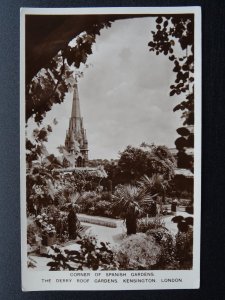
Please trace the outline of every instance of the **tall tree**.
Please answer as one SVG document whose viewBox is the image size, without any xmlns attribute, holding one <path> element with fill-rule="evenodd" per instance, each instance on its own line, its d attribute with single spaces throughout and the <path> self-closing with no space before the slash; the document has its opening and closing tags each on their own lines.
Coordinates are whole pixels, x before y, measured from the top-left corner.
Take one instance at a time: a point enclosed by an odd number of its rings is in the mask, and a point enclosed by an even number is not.
<svg viewBox="0 0 225 300">
<path fill-rule="evenodd" d="M 135 183 L 138 179 L 139 181 L 142 176 L 146 175 L 150 177 L 154 174 L 163 174 L 165 179 L 169 180 L 173 176 L 173 172 L 175 165 L 175 160 L 173 156 L 170 152 L 167 147 L 163 146 L 159 146 L 142 144 L 142 146 L 137 148 L 137 147 L 128 146 L 124 151 L 120 153 L 120 157 L 117 166 L 113 165 L 110 175 L 114 185 L 120 183 L 122 184 L 127 183 Z"/>
</svg>

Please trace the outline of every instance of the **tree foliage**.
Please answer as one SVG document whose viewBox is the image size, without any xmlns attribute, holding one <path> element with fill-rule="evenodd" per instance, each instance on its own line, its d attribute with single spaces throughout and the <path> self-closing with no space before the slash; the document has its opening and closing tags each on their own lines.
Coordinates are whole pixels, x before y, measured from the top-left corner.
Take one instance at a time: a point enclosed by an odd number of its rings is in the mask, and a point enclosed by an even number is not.
<svg viewBox="0 0 225 300">
<path fill-rule="evenodd" d="M 186 96 L 186 100 L 182 102 L 174 108 L 174 111 L 179 110 L 184 111 L 183 116 L 185 119 L 184 124 L 193 124 L 193 113 L 194 105 L 193 90 L 191 90 L 191 86 L 193 86 L 194 78 L 194 20 L 192 15 L 182 16 L 176 16 L 158 17 L 156 20 L 156 31 L 152 31 L 153 40 L 149 42 L 150 51 L 154 51 L 158 55 L 161 53 L 168 56 L 171 61 L 173 61 L 174 65 L 173 71 L 176 75 L 175 83 L 170 86 L 170 96 L 177 95 L 184 93 Z M 181 56 L 176 54 L 176 48 L 178 43 L 183 51 Z"/>
<path fill-rule="evenodd" d="M 88 55 L 92 54 L 92 46 L 95 41 L 97 35 L 100 35 L 100 30 L 105 27 L 107 28 L 111 26 L 111 22 L 107 21 L 101 23 L 89 25 L 85 31 L 76 37 L 76 42 L 72 44 L 68 44 L 65 48 L 60 50 L 56 56 L 52 58 L 46 66 L 40 70 L 26 86 L 26 122 L 30 117 L 34 117 L 35 122 L 39 124 L 41 123 L 47 112 L 51 110 L 53 104 L 59 104 L 64 101 L 66 93 L 71 90 L 75 82 L 74 73 L 76 68 L 76 75 L 81 77 L 82 73 L 77 71 L 81 65 L 86 63 Z"/>
<path fill-rule="evenodd" d="M 156 18 L 156 30 L 152 32 L 152 39 L 149 43 L 150 51 L 155 52 L 157 56 L 161 53 L 168 56 L 169 60 L 173 62 L 173 71 L 176 75 L 175 83 L 170 86 L 170 96 L 179 95 L 185 98 L 179 104 L 174 107 L 173 111 L 182 110 L 182 117 L 184 120 L 183 124 L 187 127 L 194 125 L 194 15 L 178 15 L 176 16 L 160 16 Z M 193 171 L 193 155 L 187 155 L 185 150 L 194 146 L 194 137 L 193 132 L 186 131 L 182 128 L 178 128 L 177 132 L 181 135 L 175 142 L 178 152 L 178 167 L 187 168 Z M 177 51 L 178 45 L 180 46 L 180 51 Z"/>
<path fill-rule="evenodd" d="M 141 187 L 134 186 L 130 185 L 124 185 L 117 187 L 117 188 L 114 194 L 114 202 L 113 209 L 118 211 L 118 214 L 126 220 L 127 233 L 128 235 L 132 234 L 136 234 L 137 228 L 137 218 L 140 213 L 143 210 L 141 209 L 142 205 L 152 201 L 152 196 L 149 191 L 145 192 L 147 191 Z"/>
<path fill-rule="evenodd" d="M 175 165 L 175 160 L 173 156 L 170 152 L 167 147 L 163 146 L 159 146 L 142 144 L 141 147 L 136 147 L 128 146 L 124 151 L 120 153 L 120 157 L 117 165 L 112 164 L 111 169 L 109 173 L 109 177 L 113 182 L 114 186 L 116 184 L 135 183 L 138 179 L 139 181 L 142 176 L 146 175 L 150 177 L 154 174 L 163 174 L 164 178 L 169 180 L 173 176 L 173 172 Z"/>
<path fill-rule="evenodd" d="M 48 139 L 48 135 L 52 132 L 52 128 L 49 124 L 48 126 L 33 130 L 33 139 L 31 140 L 27 138 L 26 141 L 26 160 L 27 164 L 26 183 L 26 187 L 27 191 L 26 195 L 27 199 L 27 208 L 29 213 L 36 214 L 40 212 L 42 207 L 50 204 L 54 202 L 55 196 L 57 192 L 57 184 L 61 179 L 60 173 L 55 170 L 61 167 L 61 163 L 52 153 L 50 156 L 44 144 Z"/>
</svg>

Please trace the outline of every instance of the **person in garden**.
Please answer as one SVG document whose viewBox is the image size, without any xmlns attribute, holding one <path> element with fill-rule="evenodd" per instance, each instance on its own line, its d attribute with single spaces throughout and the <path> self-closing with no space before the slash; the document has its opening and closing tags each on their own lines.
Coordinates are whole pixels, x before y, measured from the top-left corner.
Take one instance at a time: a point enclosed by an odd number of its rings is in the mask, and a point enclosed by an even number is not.
<svg viewBox="0 0 225 300">
<path fill-rule="evenodd" d="M 67 219 L 68 225 L 68 229 L 69 239 L 72 240 L 76 239 L 77 235 L 77 218 L 76 211 L 73 205 L 72 204 L 69 208 L 69 213 Z"/>
</svg>

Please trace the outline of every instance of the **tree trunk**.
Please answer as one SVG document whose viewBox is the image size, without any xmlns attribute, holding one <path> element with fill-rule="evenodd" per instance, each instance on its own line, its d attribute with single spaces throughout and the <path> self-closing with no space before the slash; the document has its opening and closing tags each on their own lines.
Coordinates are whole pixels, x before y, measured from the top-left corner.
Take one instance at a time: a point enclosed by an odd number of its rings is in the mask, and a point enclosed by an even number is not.
<svg viewBox="0 0 225 300">
<path fill-rule="evenodd" d="M 68 215 L 68 220 L 67 218 L 68 223 L 68 227 L 69 239 L 71 240 L 76 239 L 77 235 L 77 225 L 76 227 L 77 220 L 76 213 L 72 210 L 71 210 Z"/>
<path fill-rule="evenodd" d="M 134 215 L 127 215 L 126 220 L 127 235 L 136 234 L 137 230 L 137 217 Z"/>
</svg>

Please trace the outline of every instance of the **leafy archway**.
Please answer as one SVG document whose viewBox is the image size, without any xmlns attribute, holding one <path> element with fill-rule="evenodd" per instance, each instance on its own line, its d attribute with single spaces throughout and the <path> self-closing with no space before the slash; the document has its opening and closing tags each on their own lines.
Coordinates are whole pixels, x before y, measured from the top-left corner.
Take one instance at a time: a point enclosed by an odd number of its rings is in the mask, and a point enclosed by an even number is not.
<svg viewBox="0 0 225 300">
<path fill-rule="evenodd" d="M 70 66 L 77 68 L 82 64 L 86 63 L 88 55 L 92 54 L 92 46 L 95 42 L 96 36 L 100 34 L 101 29 L 111 27 L 111 23 L 116 20 L 156 16 L 155 14 L 129 15 L 124 15 L 90 15 L 86 16 L 80 15 L 72 15 L 68 16 L 62 15 L 57 16 L 51 15 L 30 15 L 26 16 L 26 54 L 25 58 L 26 66 L 26 121 L 33 115 L 36 122 L 40 123 L 45 115 L 47 111 L 51 110 L 53 103 L 60 103 L 64 101 L 65 94 L 70 88 L 72 83 L 70 79 L 71 75 Z M 156 51 L 156 54 L 163 53 L 166 55 L 172 53 L 175 42 L 170 42 L 168 38 L 173 37 L 177 39 L 183 49 L 190 49 L 193 53 L 193 15 L 189 14 L 183 15 L 158 16 L 157 22 L 166 19 L 160 29 L 161 25 L 157 23 L 157 31 L 153 33 L 153 41 L 149 42 L 150 51 Z M 188 55 L 188 59 L 184 62 L 184 69 L 186 66 L 186 72 L 181 73 L 179 60 L 175 59 L 175 55 L 171 55 L 169 59 L 174 61 L 175 65 L 174 72 L 177 72 L 177 80 L 179 80 L 175 85 L 171 85 L 171 96 L 175 94 L 180 94 L 188 89 L 187 84 L 182 85 L 180 81 L 182 80 L 191 82 L 194 78 L 186 74 L 191 71 L 191 64 L 193 64 L 193 55 Z M 194 99 L 190 99 L 188 103 L 182 103 L 182 107 L 176 107 L 176 109 L 185 109 L 191 105 Z M 76 44 L 70 47 L 69 42 L 77 36 Z M 190 119 L 194 115 L 190 113 Z M 43 71 L 45 75 L 43 79 Z"/>
<path fill-rule="evenodd" d="M 26 121 L 31 117 L 40 125 L 46 113 L 50 110 L 55 103 L 60 103 L 64 101 L 65 95 L 73 86 L 73 71 L 69 68 L 72 66 L 78 69 L 81 64 L 85 64 L 87 59 L 88 55 L 92 54 L 92 46 L 96 39 L 96 36 L 100 34 L 101 29 L 110 27 L 112 22 L 119 19 L 145 17 L 154 15 L 125 15 L 109 16 L 104 16 L 58 16 L 52 16 L 52 19 L 47 16 L 27 16 L 26 37 L 27 41 L 26 46 Z M 183 111 L 184 127 L 179 128 L 177 132 L 182 136 L 175 141 L 178 152 L 178 167 L 193 170 L 193 157 L 192 153 L 187 153 L 187 149 L 193 148 L 194 144 L 194 133 L 193 131 L 194 119 L 194 20 L 193 15 L 171 15 L 165 16 L 161 15 L 156 18 L 156 30 L 152 32 L 152 41 L 149 42 L 150 51 L 155 52 L 157 56 L 161 53 L 168 56 L 169 60 L 174 61 L 174 66 L 173 70 L 176 74 L 175 83 L 170 86 L 170 96 L 177 95 L 185 95 L 185 99 L 173 109 L 174 111 L 179 110 Z M 181 48 L 186 54 L 180 57 L 175 55 L 174 48 L 176 44 L 180 44 Z M 48 127 L 45 131 L 45 137 L 40 137 L 41 142 L 45 141 L 47 134 L 51 131 Z M 72 45 L 68 42 L 76 36 L 76 42 Z M 34 24 L 42 24 L 40 27 Z M 38 22 L 37 18 L 42 18 Z M 49 31 L 45 31 L 47 26 Z M 38 30 L 38 34 L 33 33 Z"/>
</svg>

